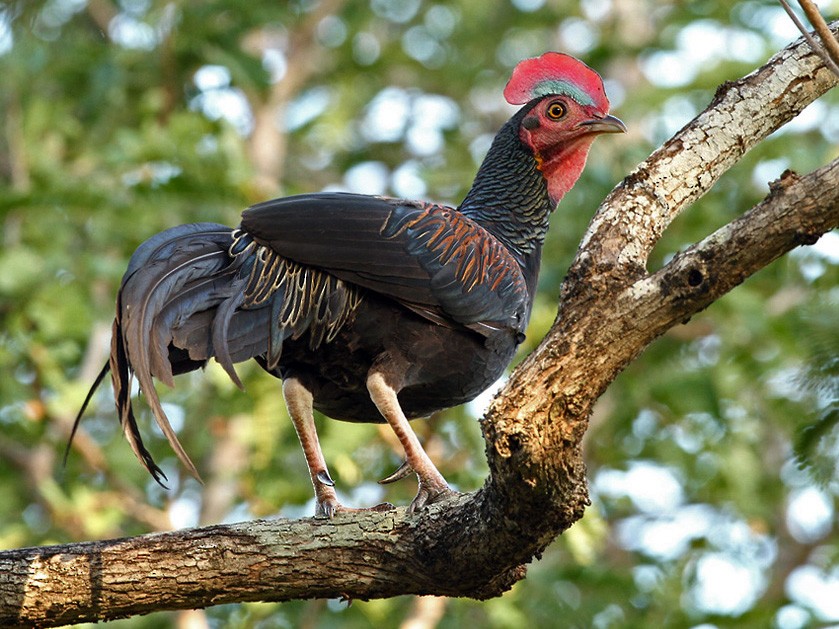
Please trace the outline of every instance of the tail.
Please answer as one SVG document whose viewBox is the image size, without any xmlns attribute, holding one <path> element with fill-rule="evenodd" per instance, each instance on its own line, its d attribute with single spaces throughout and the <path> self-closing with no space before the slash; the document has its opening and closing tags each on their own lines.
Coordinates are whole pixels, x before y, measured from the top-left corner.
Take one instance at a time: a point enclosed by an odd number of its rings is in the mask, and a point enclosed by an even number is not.
<svg viewBox="0 0 839 629">
<path fill-rule="evenodd" d="M 73 434 L 96 387 L 110 370 L 120 422 L 134 453 L 159 484 L 166 478 L 143 444 L 132 407 L 131 388 L 135 376 L 157 422 L 182 464 L 200 481 L 199 474 L 171 427 L 154 386 L 154 377 L 172 387 L 173 376 L 203 367 L 210 358 L 215 358 L 238 386 L 242 387 L 233 364 L 257 356 L 266 370 L 275 373 L 285 340 L 307 334 L 312 350 L 333 338 L 354 313 L 361 300 L 359 291 L 325 272 L 294 263 L 258 244 L 241 230 L 210 223 L 176 226 L 145 241 L 132 256 L 118 295 L 109 363 L 101 371 L 74 424 Z"/>
<path fill-rule="evenodd" d="M 101 369 L 88 392 L 82 405 L 75 418 L 65 449 L 62 463 L 66 467 L 71 447 L 82 418 L 93 396 L 114 364 L 118 365 L 112 376 L 113 385 L 117 396 L 117 405 L 122 419 L 121 406 L 128 405 L 127 420 L 121 420 L 125 434 L 134 452 L 145 468 L 160 485 L 166 487 L 162 480 L 168 480 L 165 474 L 156 464 L 151 455 L 145 447 L 133 414 L 130 401 L 130 382 L 127 387 L 123 385 L 129 377 L 129 368 L 125 359 L 124 347 L 115 347 L 112 339 L 112 351 L 117 352 Z M 114 339 L 118 335 L 116 320 L 114 326 Z"/>
<path fill-rule="evenodd" d="M 215 357 L 241 388 L 241 383 L 233 368 L 233 363 L 264 353 L 267 345 L 266 334 L 251 334 L 258 326 L 267 331 L 270 308 L 238 311 L 246 282 L 239 277 L 242 261 L 228 253 L 233 241 L 231 228 L 219 224 L 201 223 L 178 226 L 156 235 L 142 244 L 131 258 L 118 294 L 109 362 L 99 374 L 78 415 L 71 434 L 72 439 L 82 415 L 95 390 L 110 370 L 118 414 L 126 437 L 134 453 L 156 481 L 162 485 L 166 477 L 145 447 L 138 428 L 131 401 L 131 388 L 135 376 L 158 424 L 181 462 L 194 477 L 200 481 L 198 471 L 180 443 L 166 415 L 154 386 L 154 377 L 173 387 L 173 376 L 203 367 L 210 357 Z"/>
<path fill-rule="evenodd" d="M 70 450 L 82 418 L 94 394 L 108 373 L 110 368 L 110 364 L 106 363 L 97 376 L 94 382 L 90 388 L 81 407 L 76 416 L 66 445 L 63 457 L 63 465 L 66 467 Z"/>
</svg>

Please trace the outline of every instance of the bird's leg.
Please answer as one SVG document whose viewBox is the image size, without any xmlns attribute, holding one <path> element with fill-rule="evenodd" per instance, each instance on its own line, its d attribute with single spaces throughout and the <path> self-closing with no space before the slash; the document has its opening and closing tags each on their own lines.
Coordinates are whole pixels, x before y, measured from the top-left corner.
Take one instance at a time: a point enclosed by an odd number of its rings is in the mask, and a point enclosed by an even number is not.
<svg viewBox="0 0 839 629">
<path fill-rule="evenodd" d="M 372 401 L 391 427 L 405 450 L 408 466 L 416 472 L 419 483 L 418 492 L 407 512 L 411 513 L 448 495 L 453 492 L 426 453 L 410 425 L 399 404 L 397 396 L 397 388 L 388 383 L 384 373 L 374 369 L 368 374 L 367 387 Z"/>
<path fill-rule="evenodd" d="M 319 442 L 314 422 L 312 393 L 297 378 L 291 377 L 283 381 L 282 389 L 286 405 L 301 444 L 314 488 L 316 500 L 315 518 L 332 518 L 337 511 L 343 508 L 339 502 Z"/>
<path fill-rule="evenodd" d="M 368 509 L 347 508 L 339 503 L 334 487 L 334 482 L 330 477 L 320 445 L 314 422 L 312 393 L 297 378 L 292 377 L 284 379 L 282 389 L 286 405 L 301 444 L 309 471 L 316 498 L 315 519 L 331 519 L 338 511 L 345 512 L 368 510 L 375 511 L 386 511 L 396 508 L 389 503 L 382 503 Z"/>
</svg>

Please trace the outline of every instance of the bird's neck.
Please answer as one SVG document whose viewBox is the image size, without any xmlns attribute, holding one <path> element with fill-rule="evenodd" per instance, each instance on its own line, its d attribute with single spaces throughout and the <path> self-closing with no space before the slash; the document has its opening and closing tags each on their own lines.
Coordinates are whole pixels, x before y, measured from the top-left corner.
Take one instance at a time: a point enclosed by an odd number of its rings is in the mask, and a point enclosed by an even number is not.
<svg viewBox="0 0 839 629">
<path fill-rule="evenodd" d="M 538 261 L 547 230 L 550 216 L 556 204 L 551 199 L 545 175 L 538 168 L 532 151 L 522 143 L 518 135 L 520 120 L 517 114 L 497 134 L 488 153 L 479 169 L 472 187 L 458 209 L 495 236 L 526 266 Z"/>
</svg>

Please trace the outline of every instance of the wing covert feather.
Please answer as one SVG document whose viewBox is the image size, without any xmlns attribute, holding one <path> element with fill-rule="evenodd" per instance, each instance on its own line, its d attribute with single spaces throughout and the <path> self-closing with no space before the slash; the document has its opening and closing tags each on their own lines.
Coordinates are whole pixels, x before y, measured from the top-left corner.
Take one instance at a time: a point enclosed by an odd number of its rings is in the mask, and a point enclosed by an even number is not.
<svg viewBox="0 0 839 629">
<path fill-rule="evenodd" d="M 422 314 L 427 311 L 435 321 L 441 317 L 462 324 L 491 324 L 522 329 L 529 313 L 530 298 L 520 266 L 512 254 L 491 234 L 472 220 L 449 207 L 380 197 L 342 193 L 323 193 L 288 197 L 252 206 L 243 213 L 241 227 L 259 243 L 294 261 L 322 269 L 340 278 L 404 303 Z"/>
</svg>

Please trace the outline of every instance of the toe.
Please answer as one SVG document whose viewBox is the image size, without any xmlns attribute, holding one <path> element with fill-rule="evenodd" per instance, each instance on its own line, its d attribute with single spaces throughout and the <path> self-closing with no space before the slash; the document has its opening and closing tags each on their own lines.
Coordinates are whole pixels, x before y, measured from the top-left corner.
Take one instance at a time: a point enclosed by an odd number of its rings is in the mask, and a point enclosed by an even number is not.
<svg viewBox="0 0 839 629">
<path fill-rule="evenodd" d="M 445 484 L 441 486 L 436 485 L 432 486 L 421 485 L 416 496 L 408 508 L 408 513 L 412 514 L 426 506 L 442 500 L 457 493 Z"/>
<path fill-rule="evenodd" d="M 329 499 L 321 501 L 317 501 L 315 513 L 315 519 L 332 519 L 337 512 L 343 509 L 342 505 L 335 499 Z"/>
<path fill-rule="evenodd" d="M 374 506 L 366 508 L 359 508 L 345 507 L 336 500 L 328 500 L 317 503 L 315 517 L 317 519 L 332 519 L 338 513 L 348 513 L 368 511 L 377 512 L 381 513 L 393 510 L 396 508 L 393 504 L 387 502 L 378 504 Z"/>
</svg>

